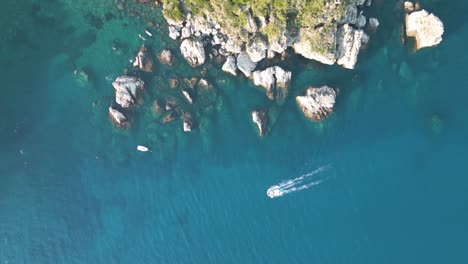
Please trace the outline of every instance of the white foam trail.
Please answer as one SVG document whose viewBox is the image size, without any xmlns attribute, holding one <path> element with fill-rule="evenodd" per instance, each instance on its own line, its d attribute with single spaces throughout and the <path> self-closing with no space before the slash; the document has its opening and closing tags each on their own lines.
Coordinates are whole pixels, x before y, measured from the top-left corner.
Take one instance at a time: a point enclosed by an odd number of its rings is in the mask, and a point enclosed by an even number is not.
<svg viewBox="0 0 468 264">
<path fill-rule="evenodd" d="M 316 176 L 320 176 L 319 172 L 320 173 L 330 168 L 331 168 L 330 164 L 319 168 L 313 171 L 296 178 L 283 181 L 276 185 L 271 186 L 267 191 L 267 195 L 271 198 L 278 197 L 290 193 L 306 189 L 319 184 L 326 180 L 328 178 L 316 180 Z"/>
</svg>

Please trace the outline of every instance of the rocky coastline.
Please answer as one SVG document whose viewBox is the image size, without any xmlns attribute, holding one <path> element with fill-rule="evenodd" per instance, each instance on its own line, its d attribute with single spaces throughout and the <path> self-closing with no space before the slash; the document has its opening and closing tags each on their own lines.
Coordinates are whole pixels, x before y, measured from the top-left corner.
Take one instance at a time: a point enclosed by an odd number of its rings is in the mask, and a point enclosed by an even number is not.
<svg viewBox="0 0 468 264">
<path fill-rule="evenodd" d="M 300 0 L 290 3 L 279 4 L 274 1 L 266 1 L 261 4 L 248 0 L 237 3 L 238 1 L 205 1 L 161 0 L 162 12 L 167 23 L 169 37 L 178 43 L 181 56 L 191 67 L 200 69 L 200 76 L 185 79 L 173 78 L 165 78 L 170 90 L 164 97 L 153 100 L 153 111 L 159 116 L 163 125 L 179 118 L 182 122 L 182 130 L 187 133 L 193 130 L 206 109 L 212 109 L 219 106 L 216 89 L 203 77 L 206 70 L 206 62 L 214 59 L 223 71 L 234 76 L 244 76 L 251 80 L 254 85 L 262 88 L 273 105 L 251 110 L 252 123 L 257 126 L 260 137 L 266 135 L 273 124 L 279 111 L 291 92 L 289 87 L 293 80 L 292 72 L 275 58 L 285 58 L 287 53 L 291 51 L 305 58 L 329 65 L 337 64 L 348 70 L 355 69 L 360 51 L 365 48 L 370 39 L 370 35 L 376 31 L 381 23 L 374 17 L 367 18 L 364 14 L 372 0 L 321 0 L 312 2 Z M 439 44 L 442 39 L 443 25 L 438 18 L 424 10 L 415 10 L 413 2 L 405 2 L 401 9 L 406 10 L 406 33 L 408 37 L 416 37 L 417 49 Z M 113 83 L 116 98 L 109 108 L 109 115 L 113 123 L 118 127 L 127 127 L 131 123 L 126 111 L 136 106 L 145 85 L 143 79 L 130 75 L 119 76 Z M 326 86 L 306 88 L 294 101 L 305 117 L 314 122 L 321 122 L 332 113 L 339 89 Z M 174 51 L 163 49 L 154 57 L 149 46 L 142 45 L 132 62 L 134 67 L 142 74 L 151 74 L 156 64 L 155 57 L 159 60 L 160 64 L 171 68 L 174 63 Z M 269 113 L 274 108 L 274 114 Z"/>
</svg>

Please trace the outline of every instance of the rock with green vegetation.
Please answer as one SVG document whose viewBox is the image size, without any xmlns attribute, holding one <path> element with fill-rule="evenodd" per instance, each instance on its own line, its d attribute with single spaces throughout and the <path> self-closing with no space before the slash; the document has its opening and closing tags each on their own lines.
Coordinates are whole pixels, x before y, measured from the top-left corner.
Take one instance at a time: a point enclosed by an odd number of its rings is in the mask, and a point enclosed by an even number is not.
<svg viewBox="0 0 468 264">
<path fill-rule="evenodd" d="M 283 53 L 288 47 L 292 47 L 296 52 L 306 58 L 315 60 L 327 64 L 337 63 L 347 68 L 354 68 L 361 45 L 368 37 L 361 28 L 365 26 L 367 20 L 361 11 L 371 2 L 364 0 L 298 0 L 294 1 L 274 0 L 189 0 L 163 0 L 163 13 L 170 27 L 170 35 L 174 38 L 186 38 L 195 37 L 201 39 L 210 39 L 212 45 L 220 45 L 219 52 L 226 57 L 231 56 L 237 56 L 237 66 L 246 76 L 250 76 L 254 64 L 266 58 L 272 58 L 278 53 Z"/>
</svg>

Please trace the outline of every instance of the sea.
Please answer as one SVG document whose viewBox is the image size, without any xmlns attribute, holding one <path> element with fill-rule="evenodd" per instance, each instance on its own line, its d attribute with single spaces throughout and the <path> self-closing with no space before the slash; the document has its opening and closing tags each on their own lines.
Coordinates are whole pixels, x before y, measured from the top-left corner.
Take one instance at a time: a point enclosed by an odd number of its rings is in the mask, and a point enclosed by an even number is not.
<svg viewBox="0 0 468 264">
<path fill-rule="evenodd" d="M 242 75 L 232 76 L 220 70 L 223 62 L 212 56 L 202 67 L 191 68 L 180 55 L 180 41 L 171 40 L 160 7 L 140 1 L 105 0 L 3 0 L 0 11 L 0 92 L 0 264 L 40 263 L 214 263 L 361 263 L 468 263 L 468 53 L 464 52 L 468 38 L 468 1 L 420 0 L 421 7 L 436 14 L 446 25 L 442 43 L 435 47 L 416 51 L 414 40 L 404 38 L 402 1 L 376 0 L 365 12 L 366 16 L 379 18 L 380 25 L 363 51 L 354 70 L 325 65 L 302 58 L 289 49 L 286 55 L 258 65 L 259 70 L 274 64 L 292 72 L 290 93 L 284 105 L 280 107 L 267 98 L 263 90 Z M 153 101 L 173 97 L 179 100 L 183 79 L 202 76 L 208 81 L 210 88 L 195 97 L 193 105 L 181 103 L 183 109 L 194 114 L 194 130 L 188 133 L 183 132 L 180 116 L 165 125 L 161 120 L 165 117 L 153 110 Z M 125 129 L 116 128 L 109 119 L 108 108 L 114 99 L 113 79 L 124 74 L 138 74 L 147 85 L 137 106 L 128 111 L 130 126 Z M 317 87 L 327 85 L 339 90 L 333 114 L 320 123 L 308 121 L 297 106 L 294 97 L 302 94 L 310 86 Z M 153 74 L 137 73 L 131 62 L 142 43 L 150 48 L 155 56 L 163 49 L 170 49 L 176 58 L 172 66 L 155 62 Z M 319 184 L 272 199 L 265 194 L 269 187 L 320 169 Z M 268 133 L 261 138 L 251 118 L 251 110 L 268 109 L 270 118 Z M 168 81 L 171 77 L 179 80 L 179 88 L 170 88 Z M 136 145 L 146 145 L 152 152 L 137 152 Z"/>
</svg>

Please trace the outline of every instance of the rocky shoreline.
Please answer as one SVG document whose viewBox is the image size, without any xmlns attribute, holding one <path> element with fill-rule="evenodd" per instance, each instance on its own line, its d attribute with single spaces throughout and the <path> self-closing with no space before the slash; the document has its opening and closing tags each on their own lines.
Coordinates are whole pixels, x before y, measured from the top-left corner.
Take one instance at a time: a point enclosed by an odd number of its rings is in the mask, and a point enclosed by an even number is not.
<svg viewBox="0 0 468 264">
<path fill-rule="evenodd" d="M 210 2 L 202 9 L 197 1 L 162 0 L 163 14 L 168 24 L 169 37 L 179 42 L 180 54 L 191 67 L 198 68 L 214 57 L 222 66 L 221 70 L 234 76 L 243 75 L 250 79 L 255 85 L 263 88 L 267 97 L 276 105 L 275 111 L 284 104 L 290 94 L 289 87 L 293 77 L 291 72 L 279 65 L 275 65 L 265 68 L 257 68 L 262 61 L 285 55 L 288 48 L 305 58 L 329 65 L 337 64 L 347 69 L 354 69 L 360 52 L 367 44 L 370 39 L 369 35 L 376 31 L 380 23 L 376 18 L 366 18 L 363 13 L 367 7 L 371 5 L 371 0 L 332 1 L 328 0 L 316 1 L 321 4 L 320 8 L 303 5 L 301 0 L 291 4 L 283 14 L 287 17 L 281 22 L 281 13 L 274 9 L 279 7 L 269 6 L 270 13 L 260 13 L 258 7 L 248 4 L 236 4 L 229 7 L 239 21 L 233 24 L 229 22 L 231 18 L 221 19 L 228 6 L 221 4 L 219 12 L 210 12 L 210 8 L 216 7 L 217 1 Z M 189 132 L 195 128 L 196 120 L 204 115 L 197 105 L 206 103 L 217 104 L 217 99 L 202 99 L 212 97 L 216 98 L 214 88 L 206 79 L 197 76 L 190 79 L 167 78 L 171 89 L 178 92 L 177 96 L 167 95 L 162 99 L 156 99 L 153 103 L 154 112 L 162 116 L 161 123 L 169 123 L 179 117 L 182 122 L 182 131 Z M 126 113 L 127 109 L 136 106 L 139 97 L 145 86 L 144 81 L 137 76 L 123 75 L 114 80 L 115 98 L 109 109 L 109 115 L 116 127 L 127 127 L 130 123 Z M 406 15 L 406 32 L 408 37 L 415 36 L 418 48 L 436 45 L 442 40 L 443 24 L 435 17 L 424 10 L 416 11 L 410 2 L 405 2 L 403 7 L 410 14 Z M 332 112 L 339 89 L 326 86 L 310 87 L 294 98 L 297 105 L 307 119 L 316 122 L 324 121 Z M 133 61 L 133 66 L 142 73 L 151 73 L 155 64 L 150 48 L 143 45 Z M 269 106 L 263 109 L 256 109 L 251 111 L 252 122 L 256 125 L 260 136 L 264 136 L 276 118 L 270 119 Z M 174 61 L 174 54 L 165 48 L 156 55 L 160 63 L 171 67 Z M 201 76 L 206 68 L 202 67 Z M 305 20 L 306 15 L 311 16 Z"/>
</svg>

